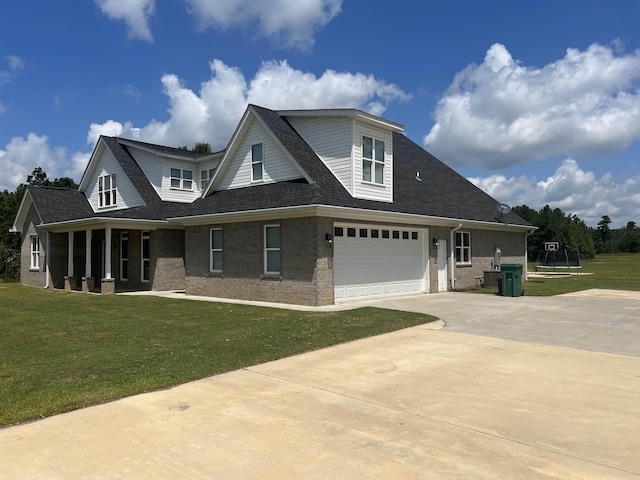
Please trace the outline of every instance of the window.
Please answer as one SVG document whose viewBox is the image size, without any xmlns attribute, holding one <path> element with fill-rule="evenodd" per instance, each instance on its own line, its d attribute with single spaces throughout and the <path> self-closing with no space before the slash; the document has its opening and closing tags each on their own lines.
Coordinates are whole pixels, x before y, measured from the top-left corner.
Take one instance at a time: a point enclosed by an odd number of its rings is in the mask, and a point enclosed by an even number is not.
<svg viewBox="0 0 640 480">
<path fill-rule="evenodd" d="M 375 229 L 372 229 L 371 232 L 371 238 L 379 238 L 379 230 Z"/>
<path fill-rule="evenodd" d="M 382 238 L 384 239 L 388 239 L 389 237 L 389 230 L 382 230 Z"/>
<path fill-rule="evenodd" d="M 352 237 L 352 238 L 356 237 L 356 229 L 351 227 L 348 227 L 347 230 L 347 237 Z"/>
<path fill-rule="evenodd" d="M 98 187 L 99 203 L 99 207 L 106 207 L 115 206 L 117 201 L 116 190 L 116 173 L 112 174 L 104 175 L 99 177 Z"/>
<path fill-rule="evenodd" d="M 142 282 L 149 282 L 150 278 L 150 232 L 146 231 L 143 231 L 141 241 L 141 278 Z"/>
<path fill-rule="evenodd" d="M 201 171 L 201 190 L 205 190 L 209 182 L 213 176 L 215 172 L 215 168 L 210 169 Z"/>
<path fill-rule="evenodd" d="M 392 235 L 393 239 L 399 239 L 400 237 L 400 233 L 401 232 L 393 230 L 395 231 L 392 231 Z"/>
<path fill-rule="evenodd" d="M 210 230 L 210 272 L 222 272 L 223 266 L 223 230 L 220 228 L 215 228 Z"/>
<path fill-rule="evenodd" d="M 263 146 L 261 143 L 252 145 L 251 150 L 251 182 L 259 181 L 263 181 Z"/>
<path fill-rule="evenodd" d="M 360 229 L 359 232 L 359 237 L 363 238 L 367 238 L 368 234 L 368 229 Z"/>
<path fill-rule="evenodd" d="M 409 239 L 409 232 L 407 231 L 403 231 L 402 234 L 402 238 L 405 239 Z"/>
<path fill-rule="evenodd" d="M 366 182 L 372 182 L 378 184 L 384 184 L 384 167 L 385 145 L 383 141 L 377 140 L 363 135 L 362 140 L 362 156 L 363 160 L 362 167 L 362 180 Z"/>
<path fill-rule="evenodd" d="M 343 227 L 335 227 L 334 230 L 334 236 L 338 237 L 342 237 L 343 235 Z"/>
<path fill-rule="evenodd" d="M 456 234 L 456 246 L 455 250 L 456 256 L 456 263 L 463 264 L 471 264 L 471 255 L 470 236 L 470 232 L 465 232 L 457 231 Z"/>
<path fill-rule="evenodd" d="M 40 259 L 40 240 L 39 236 L 31 236 L 31 262 L 30 269 L 39 269 Z"/>
<path fill-rule="evenodd" d="M 190 170 L 185 170 L 177 168 L 171 168 L 171 173 L 170 186 L 174 189 L 189 190 L 193 190 L 193 172 Z"/>
<path fill-rule="evenodd" d="M 264 258 L 264 270 L 266 274 L 279 274 L 281 261 L 280 248 L 281 243 L 280 232 L 280 225 L 265 225 L 264 230 L 265 251 Z"/>
<path fill-rule="evenodd" d="M 128 232 L 121 232 L 120 237 L 120 280 L 124 281 L 128 280 L 128 242 L 129 244 Z"/>
</svg>

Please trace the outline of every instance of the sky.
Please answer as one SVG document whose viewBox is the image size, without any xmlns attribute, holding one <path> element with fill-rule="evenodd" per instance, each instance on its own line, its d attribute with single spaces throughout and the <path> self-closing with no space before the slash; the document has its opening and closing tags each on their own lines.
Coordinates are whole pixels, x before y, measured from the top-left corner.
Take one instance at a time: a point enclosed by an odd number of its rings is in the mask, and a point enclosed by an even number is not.
<svg viewBox="0 0 640 480">
<path fill-rule="evenodd" d="M 62 0 L 56 2 L 25 0 L 3 3 L 0 33 L 0 190 L 13 191 L 38 166 L 52 179 L 67 176 L 79 182 L 99 135 L 121 136 L 173 147 L 208 141 L 214 150 L 224 149 L 248 102 L 274 109 L 323 108 L 358 108 L 404 125 L 406 135 L 498 200 L 512 206 L 525 204 L 537 210 L 547 205 L 577 216 L 594 228 L 604 214 L 611 218 L 614 229 L 640 219 L 640 2 L 634 0 L 527 1 L 505 0 L 200 0 Z"/>
</svg>

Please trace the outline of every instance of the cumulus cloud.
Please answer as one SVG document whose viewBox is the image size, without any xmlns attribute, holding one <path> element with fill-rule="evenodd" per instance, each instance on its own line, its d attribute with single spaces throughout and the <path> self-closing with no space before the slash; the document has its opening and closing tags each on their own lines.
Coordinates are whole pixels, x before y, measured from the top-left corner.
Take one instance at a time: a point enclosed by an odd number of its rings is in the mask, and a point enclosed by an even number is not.
<svg viewBox="0 0 640 480">
<path fill-rule="evenodd" d="M 640 218 L 640 176 L 630 177 L 617 181 L 611 173 L 607 173 L 598 179 L 592 171 L 584 171 L 575 159 L 566 158 L 551 176 L 541 180 L 526 176 L 508 178 L 503 175 L 491 175 L 487 177 L 474 177 L 468 179 L 473 183 L 495 198 L 510 205 L 526 205 L 537 210 L 548 204 L 553 208 L 559 208 L 566 213 L 575 214 L 591 226 L 595 226 L 603 215 L 609 215 L 613 220 L 616 227 L 624 226 L 628 220 Z"/>
<path fill-rule="evenodd" d="M 274 109 L 323 108 L 351 107 L 360 108 L 376 115 L 382 114 L 390 102 L 405 102 L 411 97 L 396 85 L 387 83 L 370 75 L 327 70 L 320 76 L 294 69 L 285 61 L 271 61 L 263 63 L 253 78 L 248 81 L 238 68 L 227 65 L 220 60 L 213 60 L 210 64 L 211 78 L 201 84 L 198 93 L 191 90 L 175 74 L 166 74 L 160 79 L 169 101 L 169 119 L 165 121 L 153 120 L 143 127 L 135 127 L 129 122 L 108 121 L 102 124 L 91 124 L 87 139 L 89 143 L 94 143 L 101 134 L 127 137 L 167 145 L 191 145 L 201 141 L 209 142 L 215 150 L 224 148 L 249 102 Z"/>
<path fill-rule="evenodd" d="M 272 0 L 268 1 L 254 0 L 228 0 L 222 1 L 200 0 L 187 0 L 189 12 L 197 19 L 200 28 L 212 27 L 225 29 L 239 27 L 249 27 L 257 24 L 257 31 L 255 36 L 270 38 L 285 47 L 306 50 L 314 45 L 314 33 L 328 23 L 340 13 L 342 0 Z"/>
<path fill-rule="evenodd" d="M 62 177 L 70 177 L 76 181 L 80 179 L 88 160 L 89 154 L 80 152 L 69 155 L 63 147 L 50 147 L 48 136 L 40 136 L 34 133 L 29 133 L 26 139 L 22 137 L 14 137 L 4 149 L 0 149 L 0 170 L 4 173 L 0 178 L 0 191 L 5 189 L 12 191 L 21 183 L 25 182 L 28 175 L 37 167 L 41 167 L 50 179 Z"/>
<path fill-rule="evenodd" d="M 628 54 L 621 54 L 619 42 L 610 47 L 594 44 L 583 50 L 569 48 L 564 57 L 541 68 L 524 65 L 513 58 L 504 45 L 494 44 L 488 49 L 482 65 L 472 64 L 456 75 L 454 81 L 438 103 L 435 113 L 435 124 L 423 140 L 428 149 L 454 166 L 481 165 L 495 169 L 559 154 L 572 156 L 608 154 L 622 150 L 640 137 L 640 49 Z"/>
<path fill-rule="evenodd" d="M 105 15 L 114 20 L 124 20 L 127 28 L 129 38 L 140 39 L 152 44 L 154 40 L 149 25 L 149 20 L 155 11 L 155 0 L 94 0 L 96 4 Z"/>
</svg>

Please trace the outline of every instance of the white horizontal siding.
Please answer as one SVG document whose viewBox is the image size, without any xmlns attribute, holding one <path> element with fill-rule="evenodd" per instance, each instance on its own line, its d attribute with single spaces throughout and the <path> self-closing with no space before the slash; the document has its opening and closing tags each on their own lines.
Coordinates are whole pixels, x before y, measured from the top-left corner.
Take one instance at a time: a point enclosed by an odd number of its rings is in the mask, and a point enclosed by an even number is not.
<svg viewBox="0 0 640 480">
<path fill-rule="evenodd" d="M 88 183 L 88 187 L 85 193 L 94 211 L 103 211 L 116 210 L 140 206 L 144 204 L 141 198 L 109 149 L 105 148 L 95 167 Z M 99 208 L 98 181 L 99 176 L 116 173 L 116 205 L 111 207 Z"/>
<path fill-rule="evenodd" d="M 356 120 L 354 124 L 353 137 L 354 152 L 353 171 L 354 186 L 353 193 L 354 197 L 389 202 L 393 202 L 393 155 L 392 132 L 382 129 L 372 127 Z M 385 142 L 384 177 L 384 185 L 374 184 L 362 181 L 362 136 L 368 136 Z"/>
<path fill-rule="evenodd" d="M 143 171 L 145 175 L 155 189 L 158 194 L 161 195 L 162 191 L 163 159 L 155 154 L 133 147 L 127 147 L 131 154 Z"/>
<path fill-rule="evenodd" d="M 263 181 L 253 184 L 271 183 L 295 179 L 303 177 L 301 173 L 258 121 L 251 119 L 246 134 L 237 140 L 239 143 L 233 154 L 232 158 L 228 159 L 229 164 L 217 188 L 221 190 L 245 187 L 252 185 L 251 178 L 251 145 L 263 143 Z"/>
<path fill-rule="evenodd" d="M 352 173 L 352 130 L 353 120 L 349 118 L 331 117 L 314 118 L 310 117 L 289 117 L 289 121 L 296 130 L 311 147 L 349 192 L 353 194 Z"/>
</svg>

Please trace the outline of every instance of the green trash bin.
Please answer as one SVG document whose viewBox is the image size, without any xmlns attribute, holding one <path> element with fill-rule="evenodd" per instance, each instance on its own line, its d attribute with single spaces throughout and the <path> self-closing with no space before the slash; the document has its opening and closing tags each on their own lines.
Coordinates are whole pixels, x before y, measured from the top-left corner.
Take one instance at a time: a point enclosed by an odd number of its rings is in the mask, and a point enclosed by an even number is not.
<svg viewBox="0 0 640 480">
<path fill-rule="evenodd" d="M 517 297 L 521 296 L 522 286 L 521 280 L 522 276 L 523 265 L 519 264 L 503 263 L 501 266 L 502 296 Z"/>
</svg>

